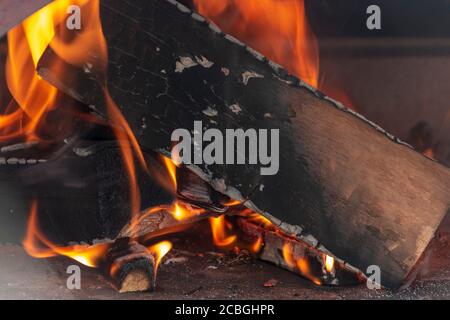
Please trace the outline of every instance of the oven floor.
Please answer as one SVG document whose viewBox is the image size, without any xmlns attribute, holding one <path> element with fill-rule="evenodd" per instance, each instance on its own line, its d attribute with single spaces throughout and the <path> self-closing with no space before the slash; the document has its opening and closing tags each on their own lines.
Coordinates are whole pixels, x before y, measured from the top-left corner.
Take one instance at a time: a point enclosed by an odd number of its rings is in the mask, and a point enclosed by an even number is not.
<svg viewBox="0 0 450 320">
<path fill-rule="evenodd" d="M 0 244 L 0 299 L 450 299 L 450 233 L 441 235 L 441 239 L 432 245 L 433 255 L 428 266 L 428 274 L 415 282 L 407 289 L 395 292 L 384 290 L 369 290 L 364 286 L 339 288 L 319 287 L 294 274 L 267 263 L 252 259 L 245 255 L 225 254 L 219 252 L 202 236 L 194 232 L 192 236 L 176 238 L 172 237 L 174 248 L 159 271 L 157 291 L 152 293 L 134 293 L 120 294 L 116 292 L 98 270 L 81 266 L 81 290 L 68 290 L 66 284 L 69 274 L 65 273 L 68 266 L 77 263 L 63 257 L 47 259 L 37 259 L 29 257 L 19 244 Z M 263 285 L 271 279 L 277 280 L 277 284 L 271 288 Z"/>
</svg>

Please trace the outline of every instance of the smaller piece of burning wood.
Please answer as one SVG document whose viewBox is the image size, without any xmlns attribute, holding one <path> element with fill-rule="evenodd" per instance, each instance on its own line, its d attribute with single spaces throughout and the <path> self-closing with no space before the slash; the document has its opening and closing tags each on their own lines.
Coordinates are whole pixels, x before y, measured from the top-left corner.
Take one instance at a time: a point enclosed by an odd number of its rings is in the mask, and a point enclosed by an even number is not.
<svg viewBox="0 0 450 320">
<path fill-rule="evenodd" d="M 108 251 L 106 255 L 106 262 L 104 268 L 105 272 L 111 279 L 115 288 L 121 293 L 127 292 L 148 291 L 154 290 L 156 286 L 156 265 L 155 258 L 151 252 L 144 246 L 128 238 L 123 238 L 116 241 Z"/>
</svg>

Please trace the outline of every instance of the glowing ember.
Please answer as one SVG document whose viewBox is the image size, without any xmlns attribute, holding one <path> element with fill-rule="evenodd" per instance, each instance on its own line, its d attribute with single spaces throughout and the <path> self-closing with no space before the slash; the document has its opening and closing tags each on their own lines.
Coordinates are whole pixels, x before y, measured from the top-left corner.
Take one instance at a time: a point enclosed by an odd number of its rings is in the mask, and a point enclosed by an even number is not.
<svg viewBox="0 0 450 320">
<path fill-rule="evenodd" d="M 293 258 L 292 251 L 292 247 L 289 243 L 285 243 L 282 250 L 283 258 L 286 263 L 290 268 L 294 268 L 296 265 L 296 263 L 294 259 Z"/>
<path fill-rule="evenodd" d="M 255 254 L 259 253 L 264 243 L 263 242 L 263 237 L 261 236 L 259 236 L 257 240 L 251 245 L 250 250 L 251 252 Z"/>
<path fill-rule="evenodd" d="M 241 202 L 237 200 L 231 200 L 229 201 L 223 204 L 225 205 L 223 206 L 230 207 L 236 206 L 241 204 Z"/>
</svg>

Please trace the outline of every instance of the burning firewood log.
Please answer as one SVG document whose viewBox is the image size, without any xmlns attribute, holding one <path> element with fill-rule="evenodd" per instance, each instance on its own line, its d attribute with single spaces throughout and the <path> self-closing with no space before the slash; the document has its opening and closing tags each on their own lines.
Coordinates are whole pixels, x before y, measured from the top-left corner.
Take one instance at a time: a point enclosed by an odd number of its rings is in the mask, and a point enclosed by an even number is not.
<svg viewBox="0 0 450 320">
<path fill-rule="evenodd" d="M 218 191 L 240 201 L 272 222 L 289 235 L 304 240 L 312 247 L 325 251 L 325 247 L 335 255 L 364 271 L 371 265 L 380 266 L 382 284 L 388 287 L 399 287 L 424 251 L 450 207 L 450 170 L 426 158 L 381 128 L 289 74 L 281 67 L 239 41 L 223 32 L 200 16 L 173 0 L 136 3 L 116 0 L 102 0 L 101 5 L 101 19 L 109 50 L 108 73 L 97 70 L 99 56 L 94 54 L 80 68 L 66 63 L 62 73 L 51 66 L 64 64 L 64 56 L 60 57 L 49 47 L 38 65 L 40 75 L 68 94 L 93 108 L 104 118 L 108 118 L 104 89 L 104 82 L 143 147 L 169 154 L 172 146 L 171 133 L 177 128 L 193 129 L 195 121 L 202 121 L 203 129 L 218 128 L 222 133 L 231 128 L 278 129 L 280 134 L 279 157 L 279 171 L 274 175 L 261 176 L 262 165 L 205 165 L 200 163 L 188 166 Z"/>
</svg>

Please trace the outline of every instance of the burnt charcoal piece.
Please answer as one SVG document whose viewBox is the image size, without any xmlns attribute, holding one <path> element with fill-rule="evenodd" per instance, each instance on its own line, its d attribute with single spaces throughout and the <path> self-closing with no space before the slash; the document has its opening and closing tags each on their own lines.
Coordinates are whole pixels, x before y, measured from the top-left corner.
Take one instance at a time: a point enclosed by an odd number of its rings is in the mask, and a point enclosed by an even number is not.
<svg viewBox="0 0 450 320">
<path fill-rule="evenodd" d="M 228 129 L 280 129 L 279 173 L 266 177 L 260 174 L 261 165 L 199 165 L 190 167 L 218 191 L 243 202 L 246 206 L 263 215 L 286 232 L 322 250 L 326 249 L 363 271 L 370 265 L 379 265 L 382 271 L 382 285 L 398 288 L 421 255 L 450 207 L 450 170 L 420 154 L 379 127 L 296 78 L 287 74 L 285 70 L 221 31 L 200 16 L 173 0 L 154 0 L 139 2 L 103 0 L 101 4 L 101 17 L 109 49 L 109 67 L 106 82 L 93 70 L 87 73 L 81 68 L 67 65 L 64 73 L 55 73 L 51 66 L 58 58 L 49 48 L 38 65 L 41 76 L 87 105 L 92 105 L 107 118 L 101 83 L 107 83 L 112 96 L 119 106 L 141 145 L 148 149 L 169 152 L 171 147 L 171 133 L 178 128 L 192 129 L 195 121 L 202 121 L 205 128 L 217 128 L 223 133 Z M 94 65 L 96 61 L 85 61 Z"/>
</svg>

